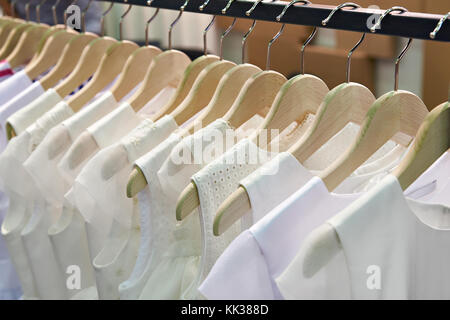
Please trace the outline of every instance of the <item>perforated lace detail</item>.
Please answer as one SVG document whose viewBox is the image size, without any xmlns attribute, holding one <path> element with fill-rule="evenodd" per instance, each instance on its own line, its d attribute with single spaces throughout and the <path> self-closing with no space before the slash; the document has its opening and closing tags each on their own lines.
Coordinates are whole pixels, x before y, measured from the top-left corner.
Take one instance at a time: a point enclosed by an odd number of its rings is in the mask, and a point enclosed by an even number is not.
<svg viewBox="0 0 450 320">
<path fill-rule="evenodd" d="M 200 216 L 202 236 L 202 249 L 201 266 L 196 281 L 186 294 L 185 298 L 201 297 L 197 294 L 197 288 L 207 275 L 217 259 L 231 242 L 241 231 L 240 222 L 236 223 L 228 229 L 225 233 L 218 237 L 213 235 L 213 224 L 216 211 L 222 203 L 233 192 L 238 188 L 240 180 L 247 176 L 263 164 L 271 159 L 274 155 L 258 148 L 254 144 L 245 138 L 228 151 L 221 157 L 212 162 L 192 177 L 197 187 L 199 193 L 200 207 Z M 256 162 L 251 154 L 255 150 L 261 153 L 259 157 Z"/>
</svg>

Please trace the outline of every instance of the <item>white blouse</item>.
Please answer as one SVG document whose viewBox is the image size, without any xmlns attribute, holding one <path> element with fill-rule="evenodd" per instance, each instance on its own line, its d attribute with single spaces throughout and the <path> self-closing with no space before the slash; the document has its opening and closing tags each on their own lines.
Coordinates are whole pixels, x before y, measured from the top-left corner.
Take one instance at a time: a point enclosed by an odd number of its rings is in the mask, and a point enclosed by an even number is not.
<svg viewBox="0 0 450 320">
<path fill-rule="evenodd" d="M 392 175 L 385 177 L 378 185 L 338 214 L 327 221 L 326 228 L 334 231 L 339 242 L 337 246 L 341 248 L 326 264 L 315 261 L 308 262 L 322 267 L 314 275 L 303 272 L 306 261 L 303 246 L 293 261 L 276 281 L 285 299 L 307 298 L 358 299 L 450 299 L 450 277 L 447 270 L 450 263 L 449 245 L 450 241 L 450 199 L 448 195 L 450 191 L 450 153 L 447 152 L 403 193 L 396 177 Z M 314 237 L 305 240 L 310 248 Z"/>
<path fill-rule="evenodd" d="M 323 215 L 328 215 L 345 206 L 358 197 L 355 193 L 343 194 L 329 193 L 320 178 L 315 177 L 292 156 L 288 153 L 283 153 L 278 156 L 278 161 L 271 161 L 264 166 L 263 172 L 276 172 L 276 175 L 267 175 L 260 181 L 266 181 L 271 187 L 264 190 L 260 188 L 250 192 L 253 196 L 253 201 L 262 200 L 268 208 L 255 207 L 258 212 L 249 213 L 256 223 L 237 237 L 220 257 L 199 289 L 208 299 L 280 299 L 281 297 L 274 283 L 274 279 L 284 268 L 292 258 L 307 232 L 313 225 L 324 221 Z M 394 149 L 385 156 L 392 158 L 387 167 L 384 160 L 377 160 L 371 164 L 373 171 L 365 176 L 366 183 L 370 183 L 377 177 L 385 175 L 398 160 L 398 155 Z M 355 186 L 360 186 L 359 176 L 348 178 L 356 181 Z M 296 190 L 295 181 L 298 181 L 300 189 Z M 304 216 L 315 218 L 307 221 Z M 252 190 L 254 185 L 247 184 Z M 273 211 L 267 213 L 270 209 L 275 207 Z M 285 201 L 278 205 L 286 197 Z"/>
</svg>

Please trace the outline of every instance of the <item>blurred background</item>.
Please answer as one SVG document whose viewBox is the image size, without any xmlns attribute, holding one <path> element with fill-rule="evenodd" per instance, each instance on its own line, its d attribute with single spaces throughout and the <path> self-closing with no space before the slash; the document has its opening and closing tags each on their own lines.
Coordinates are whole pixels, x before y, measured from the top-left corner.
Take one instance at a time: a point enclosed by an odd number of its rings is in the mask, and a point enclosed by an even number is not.
<svg viewBox="0 0 450 320">
<path fill-rule="evenodd" d="M 412 91 L 423 99 L 430 110 L 448 98 L 450 78 L 450 43 L 416 40 L 400 65 L 400 89 Z M 363 44 L 355 53 L 352 61 L 351 80 L 363 84 L 372 90 L 377 97 L 393 89 L 394 83 L 394 60 L 408 40 L 373 34 L 368 34 Z M 354 32 L 320 29 L 317 35 L 307 50 L 305 58 L 305 71 L 323 79 L 331 88 L 345 81 L 346 59 L 348 52 L 362 35 Z M 286 25 L 285 31 L 273 46 L 271 56 L 271 68 L 290 77 L 299 73 L 300 65 L 300 46 L 312 31 L 311 27 Z M 173 31 L 173 47 L 187 52 L 193 58 L 202 54 L 203 46 L 203 31 L 213 17 L 208 15 L 185 12 Z M 280 23 L 258 21 L 254 30 L 248 40 L 246 53 L 247 61 L 264 69 L 268 42 L 279 31 Z M 357 0 L 358 4 L 366 8 L 372 6 L 385 9 L 395 6 L 403 6 L 410 11 L 427 13 L 444 14 L 450 11 L 450 0 Z M 123 23 L 124 39 L 144 43 L 146 22 L 156 9 L 142 6 L 133 6 Z M 243 35 L 247 32 L 253 20 L 249 19 L 239 19 L 233 30 L 224 40 L 224 58 L 241 64 L 241 44 Z M 167 48 L 169 26 L 179 12 L 161 9 L 155 20 L 150 24 L 149 33 L 151 43 Z M 232 19 L 218 16 L 214 25 L 208 33 L 208 52 L 218 55 L 220 34 L 231 24 Z M 105 21 L 105 34 L 119 39 L 119 19 L 129 5 L 115 4 Z M 89 8 L 86 21 L 88 31 L 98 32 L 100 28 L 100 15 L 111 3 L 94 1 Z M 51 6 L 57 0 L 48 0 L 42 7 L 40 15 L 51 23 Z M 344 0 L 314 0 L 315 4 L 340 5 Z M 19 15 L 24 15 L 24 4 L 29 1 L 19 0 L 16 6 Z M 61 0 L 58 14 L 62 16 L 63 9 L 72 2 L 68 0 Z M 77 4 L 83 9 L 89 0 L 78 0 Z M 42 0 L 35 0 L 33 7 Z"/>
</svg>

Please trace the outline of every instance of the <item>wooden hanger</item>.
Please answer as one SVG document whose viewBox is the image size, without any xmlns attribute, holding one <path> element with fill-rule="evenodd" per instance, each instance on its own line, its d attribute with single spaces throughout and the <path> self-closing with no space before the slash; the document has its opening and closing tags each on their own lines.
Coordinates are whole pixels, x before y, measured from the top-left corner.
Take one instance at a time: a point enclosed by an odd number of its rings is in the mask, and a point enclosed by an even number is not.
<svg viewBox="0 0 450 320">
<path fill-rule="evenodd" d="M 64 78 L 73 71 L 85 48 L 94 40 L 98 38 L 96 34 L 90 33 L 83 33 L 73 37 L 73 38 L 69 40 L 62 53 L 60 58 L 54 68 L 46 75 L 39 80 L 44 90 L 54 87 L 60 80 Z"/>
<path fill-rule="evenodd" d="M 96 70 L 92 78 L 85 87 L 76 93 L 68 100 L 68 104 L 74 112 L 78 111 L 98 93 L 110 83 L 120 74 L 129 56 L 138 49 L 138 45 L 129 41 L 121 41 L 113 44 L 107 49 L 100 63 L 98 70 Z"/>
<path fill-rule="evenodd" d="M 223 116 L 229 109 L 245 82 L 250 77 L 260 71 L 258 67 L 247 64 L 236 66 L 227 71 L 222 77 L 215 91 L 213 96 L 208 105 L 199 117 L 181 133 L 181 137 L 193 133 L 194 128 L 204 126 Z M 135 166 L 129 178 L 127 186 L 127 195 L 130 199 L 138 194 L 143 189 L 147 186 L 148 182 L 140 168 Z M 232 23 L 226 31 L 221 35 L 220 50 L 220 57 L 223 57 L 223 40 L 225 36 L 229 34 L 235 24 L 236 20 L 235 18 Z M 215 20 L 215 15 L 204 31 L 203 37 L 204 41 L 204 56 L 207 57 L 207 45 L 206 38 L 207 32 L 213 24 Z M 245 40 L 253 29 L 254 24 L 244 37 L 243 46 L 244 48 Z M 209 2 L 207 1 L 199 7 L 202 12 Z M 210 63 L 210 66 L 215 65 L 211 68 L 219 67 L 218 61 Z M 194 89 L 192 92 L 198 91 Z"/>
<path fill-rule="evenodd" d="M 297 119 L 298 124 L 302 120 L 295 116 L 292 112 L 299 112 L 300 117 L 308 114 L 315 113 L 319 114 L 318 109 L 329 90 L 325 83 L 321 80 L 311 75 L 307 76 L 304 75 L 304 50 L 316 34 L 318 28 L 314 28 L 312 33 L 302 46 L 301 55 L 301 75 L 294 78 L 287 82 L 281 90 L 271 110 L 280 117 L 281 122 L 267 116 L 266 121 L 272 120 L 272 125 L 264 124 L 263 127 L 268 129 L 273 128 L 285 128 L 284 119 Z M 237 190 L 224 201 L 219 208 L 216 214 L 213 226 L 213 231 L 214 235 L 218 236 L 222 234 L 238 220 L 251 210 L 251 205 L 249 197 L 244 187 L 239 186 Z M 336 11 L 348 6 L 355 8 L 360 6 L 350 3 L 346 3 L 337 7 L 324 21 L 325 26 Z M 349 82 L 350 76 L 350 63 L 352 54 L 356 50 L 363 40 L 364 36 L 361 39 L 350 52 L 348 62 L 347 82 Z M 283 109 L 282 105 L 283 103 L 287 105 Z M 277 113 L 278 109 L 283 112 Z M 275 107 L 278 103 L 279 107 Z"/>
<path fill-rule="evenodd" d="M 16 68 L 27 63 L 27 61 L 31 60 L 39 48 L 42 38 L 49 29 L 49 25 L 40 24 L 36 24 L 23 32 L 15 48 L 6 58 L 12 69 Z"/>
<path fill-rule="evenodd" d="M 450 118 L 449 103 L 447 102 L 437 107 L 427 114 L 417 133 L 412 147 L 394 171 L 393 174 L 397 177 L 402 188 L 404 191 L 414 181 L 437 159 L 450 148 Z M 324 224 L 312 232 L 312 234 L 306 239 L 302 249 L 305 256 L 303 264 L 303 272 L 304 276 L 309 278 L 313 276 L 335 256 L 338 254 L 342 247 L 339 237 L 334 228 L 328 224 Z M 398 83 L 398 64 L 397 62 L 396 73 L 396 87 Z M 403 52 L 404 55 L 411 42 L 409 41 L 407 46 Z M 409 95 L 408 99 L 420 100 Z M 374 112 L 381 105 L 374 105 Z M 411 112 L 414 110 L 406 110 L 406 112 Z M 384 98 L 389 100 L 389 96 Z M 401 54 L 398 60 L 402 58 Z"/>
<path fill-rule="evenodd" d="M 435 108 L 427 115 L 418 132 L 416 138 L 412 147 L 393 173 L 397 178 L 403 190 L 405 190 L 427 169 L 442 155 L 450 149 L 450 102 L 445 102 Z"/>
<path fill-rule="evenodd" d="M 38 56 L 38 57 L 26 66 L 25 71 L 30 79 L 35 79 L 41 74 L 57 63 L 67 43 L 79 33 L 71 29 L 54 32 L 45 42 L 45 44 Z"/>
<path fill-rule="evenodd" d="M 23 24 L 13 19 L 9 19 L 5 21 L 4 21 L 0 29 L 0 42 L 2 45 L 3 47 L 3 44 L 6 44 L 6 41 L 10 34 L 18 27 L 22 26 Z"/>
<path fill-rule="evenodd" d="M 116 100 L 119 101 L 134 88 L 144 79 L 153 59 L 163 51 L 161 49 L 154 46 L 149 46 L 148 29 L 149 25 L 156 17 L 159 12 L 159 8 L 157 8 L 154 14 L 146 21 L 145 36 L 145 47 L 140 48 L 132 53 L 125 66 L 123 72 L 112 88 L 111 91 Z M 125 16 L 129 10 L 120 18 Z"/>
<path fill-rule="evenodd" d="M 223 118 L 229 123 L 231 127 L 238 128 L 256 114 L 260 114 L 267 110 L 270 110 L 277 95 L 282 86 L 287 80 L 284 76 L 277 72 L 271 71 L 263 71 L 250 78 L 245 84 L 233 105 Z M 176 217 L 179 222 L 184 219 L 199 206 L 200 202 L 197 188 L 194 182 L 191 182 L 182 192 L 178 200 L 176 208 Z M 283 32 L 285 25 L 284 23 L 280 30 L 269 43 L 268 48 L 266 69 L 270 70 L 270 50 L 272 45 Z M 281 20 L 288 8 L 296 3 L 302 2 L 305 6 L 311 2 L 300 0 L 294 0 L 285 6 L 281 14 L 277 17 L 277 21 Z M 274 118 L 278 122 L 277 110 L 275 107 L 274 111 L 267 113 L 264 125 L 269 125 Z"/>
<path fill-rule="evenodd" d="M 8 37 L 4 43 L 0 50 L 0 60 L 2 60 L 6 58 L 13 50 L 17 44 L 20 39 L 20 38 L 25 31 L 32 27 L 32 25 L 28 23 L 24 24 L 22 24 L 17 26 L 9 33 Z"/>
<path fill-rule="evenodd" d="M 450 149 L 450 104 L 446 102 L 437 107 L 427 114 L 423 123 L 417 132 L 417 135 L 412 147 L 400 163 L 393 173 L 397 178 L 403 190 L 406 190 L 409 185 L 413 182 L 431 165 L 444 153 Z M 328 263 L 335 256 L 342 250 L 340 239 L 334 228 L 328 224 L 324 224 L 312 232 L 310 236 L 306 239 L 302 249 L 305 256 L 303 260 L 303 275 L 308 278 L 312 277 Z"/>
<path fill-rule="evenodd" d="M 176 91 L 167 104 L 156 113 L 153 120 L 157 120 L 165 115 L 174 111 L 184 100 L 187 97 L 193 86 L 195 81 L 203 69 L 211 63 L 219 61 L 221 59 L 214 55 L 207 55 L 205 49 L 205 55 L 198 58 L 193 61 L 183 69 L 184 73 L 181 79 L 177 80 L 177 87 Z M 179 20 L 189 0 L 187 0 L 180 9 L 180 11 L 177 17 L 170 26 L 169 31 L 169 51 L 173 51 L 172 46 L 171 36 L 173 28 Z M 137 110 L 143 107 L 154 95 L 149 98 L 147 97 L 140 98 L 136 97 L 135 102 L 130 104 Z M 206 33 L 215 21 L 214 17 L 204 31 L 204 48 L 206 48 Z"/>
<path fill-rule="evenodd" d="M 194 128 L 201 126 L 199 125 L 205 126 L 224 115 L 229 109 L 239 93 L 246 80 L 255 74 L 261 71 L 257 66 L 246 64 L 234 67 L 225 73 L 217 87 L 213 97 L 208 105 L 199 117 L 190 125 L 186 129 L 181 135 L 182 136 L 193 133 Z M 127 185 L 127 195 L 130 199 L 135 196 L 149 184 L 140 168 L 136 166 L 130 175 L 129 181 Z"/>
<path fill-rule="evenodd" d="M 97 69 L 103 56 L 108 48 L 116 42 L 115 39 L 108 37 L 103 37 L 91 41 L 83 51 L 81 56 L 74 70 L 70 73 L 70 75 L 54 88 L 60 97 L 65 97 L 75 90 L 79 86 L 84 82 L 88 80 L 89 78 Z"/>
</svg>

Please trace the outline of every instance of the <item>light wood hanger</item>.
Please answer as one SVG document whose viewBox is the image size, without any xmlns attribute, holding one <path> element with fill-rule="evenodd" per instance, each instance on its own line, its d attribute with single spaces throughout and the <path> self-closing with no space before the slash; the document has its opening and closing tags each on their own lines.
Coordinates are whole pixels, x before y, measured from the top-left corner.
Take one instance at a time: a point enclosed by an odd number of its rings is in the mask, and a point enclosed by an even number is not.
<svg viewBox="0 0 450 320">
<path fill-rule="evenodd" d="M 130 41 L 121 41 L 113 44 L 107 49 L 105 54 L 102 58 L 99 67 L 95 72 L 92 79 L 87 84 L 85 87 L 73 95 L 67 102 L 70 107 L 74 112 L 78 111 L 98 93 L 110 83 L 114 80 L 116 76 L 120 74 L 129 56 L 138 49 L 138 45 Z"/>
<path fill-rule="evenodd" d="M 204 111 L 181 135 L 185 137 L 188 133 L 192 135 L 194 128 L 195 128 L 200 126 L 199 121 L 204 126 L 223 116 L 231 106 L 245 82 L 249 78 L 253 75 L 261 71 L 258 67 L 248 64 L 237 66 L 231 69 L 223 76 L 211 101 Z M 148 183 L 143 173 L 139 167 L 135 166 L 130 176 L 127 186 L 127 195 L 130 199 L 135 196 L 146 187 Z"/>
<path fill-rule="evenodd" d="M 42 87 L 46 90 L 56 85 L 60 80 L 64 78 L 73 71 L 85 47 L 92 41 L 99 37 L 93 33 L 86 33 L 85 15 L 90 6 L 92 0 L 90 0 L 87 6 L 82 12 L 82 34 L 77 34 L 65 45 L 60 57 L 54 68 L 40 80 Z M 56 6 L 59 4 L 59 0 L 52 6 L 54 23 L 57 26 Z M 65 27 L 66 31 L 69 28 Z"/>
<path fill-rule="evenodd" d="M 31 60 L 39 48 L 42 38 L 49 29 L 48 25 L 41 24 L 37 24 L 24 31 L 19 40 L 15 48 L 6 58 L 12 69 L 16 68 L 27 63 L 27 61 Z"/>
<path fill-rule="evenodd" d="M 191 90 L 194 83 L 202 70 L 207 66 L 212 63 L 220 60 L 220 58 L 214 55 L 203 55 L 193 61 L 183 69 L 184 73 L 181 79 L 176 79 L 177 88 L 176 91 L 167 104 L 156 113 L 153 120 L 157 120 L 165 115 L 174 111 L 188 95 Z M 169 31 L 169 51 L 176 52 L 176 50 L 172 50 L 172 44 L 171 37 L 173 28 L 180 19 L 184 9 L 190 0 L 187 0 L 180 9 L 180 11 L 177 17 L 170 26 Z M 141 98 L 136 97 L 136 98 L 131 105 L 137 110 L 143 107 L 156 93 L 151 96 L 152 97 L 144 96 Z M 214 17 L 213 19 L 204 31 L 204 41 L 206 38 L 206 33 L 214 21 Z"/>
<path fill-rule="evenodd" d="M 229 61 L 223 60 L 223 40 L 231 31 L 235 24 L 237 19 L 235 18 L 232 23 L 221 36 L 220 43 L 220 60 L 210 64 L 203 69 L 195 81 L 188 95 L 178 107 L 171 113 L 175 121 L 180 125 L 187 121 L 200 111 L 204 109 L 211 101 L 222 77 L 231 69 L 237 65 Z M 204 32 L 204 52 L 207 53 L 206 42 L 206 33 L 215 20 L 215 15 Z"/>
<path fill-rule="evenodd" d="M 79 33 L 71 29 L 58 31 L 51 35 L 45 42 L 45 44 L 40 53 L 38 57 L 26 66 L 25 71 L 30 79 L 35 79 L 41 74 L 57 63 L 67 43 Z"/>
<path fill-rule="evenodd" d="M 3 22 L 0 29 L 0 43 L 2 44 L 6 44 L 6 41 L 10 34 L 18 27 L 22 26 L 23 24 L 19 22 L 14 20 L 15 19 L 11 19 Z"/>
<path fill-rule="evenodd" d="M 89 43 L 83 51 L 81 56 L 74 70 L 70 73 L 70 75 L 54 88 L 60 97 L 65 97 L 75 90 L 80 85 L 88 79 L 97 69 L 103 56 L 109 47 L 117 42 L 115 39 L 108 37 L 103 37 L 94 40 Z"/>
<path fill-rule="evenodd" d="M 314 28 L 312 33 L 302 46 L 301 55 L 301 74 L 287 82 L 280 91 L 272 109 L 275 114 L 278 110 L 276 104 L 282 112 L 277 112 L 281 119 L 297 119 L 297 121 L 301 121 L 300 117 L 315 113 L 319 114 L 318 110 L 327 93 L 329 92 L 328 88 L 323 81 L 311 75 L 304 75 L 304 51 L 306 47 L 317 33 L 317 28 Z M 221 205 L 216 214 L 213 226 L 213 231 L 214 235 L 219 236 L 223 233 L 238 220 L 251 210 L 251 205 L 249 197 L 244 187 L 239 186 L 237 190 L 230 195 Z M 349 6 L 355 8 L 360 6 L 352 3 L 346 3 L 336 7 L 324 22 L 325 26 L 334 14 L 334 13 L 343 8 Z M 351 56 L 364 39 L 364 35 L 361 39 L 350 52 L 348 60 L 347 79 L 348 83 L 350 80 L 350 68 Z M 272 119 L 272 126 L 265 124 L 266 129 L 274 128 L 286 128 L 282 123 L 277 123 L 276 119 Z M 282 105 L 283 103 L 287 105 L 283 109 Z M 298 113 L 297 117 L 292 112 Z"/>
<path fill-rule="evenodd" d="M 247 80 L 238 97 L 230 109 L 223 118 L 229 123 L 231 127 L 238 128 L 256 114 L 260 114 L 263 110 L 270 110 L 277 95 L 282 86 L 287 80 L 284 76 L 277 72 L 271 71 L 264 71 L 255 75 Z M 176 217 L 179 222 L 184 219 L 200 205 L 198 190 L 194 182 L 191 182 L 181 193 L 176 206 Z M 269 43 L 268 48 L 266 69 L 270 69 L 270 50 L 272 45 L 283 32 L 285 25 L 284 23 L 280 30 Z M 301 0 L 294 0 L 288 4 L 277 18 L 279 22 L 289 7 L 296 3 L 301 2 L 307 6 L 310 2 Z M 269 119 L 273 119 L 276 112 L 268 112 Z M 265 125 L 271 124 L 271 120 L 266 120 Z M 279 120 L 277 115 L 276 120 Z"/>
<path fill-rule="evenodd" d="M 199 117 L 181 133 L 181 137 L 193 133 L 195 127 L 202 127 L 221 117 L 228 111 L 246 80 L 261 70 L 255 66 L 247 64 L 233 67 L 224 74 L 219 82 L 212 98 Z M 135 166 L 129 178 L 127 186 L 127 195 L 130 199 L 146 187 L 148 183 L 142 171 L 139 167 Z M 223 58 L 223 40 L 225 36 L 229 34 L 235 24 L 236 20 L 235 18 L 228 29 L 222 34 L 220 44 L 220 57 Z M 215 20 L 215 15 L 204 31 L 203 35 L 204 43 L 204 56 L 207 57 L 207 43 L 206 39 L 207 32 L 213 24 Z M 248 33 L 244 36 L 243 47 L 248 36 L 254 28 L 254 23 Z M 200 11 L 204 10 L 209 1 L 207 1 L 199 7 Z M 214 68 L 219 68 L 217 61 L 210 64 Z M 242 64 L 244 61 L 244 54 L 242 57 Z M 192 92 L 199 91 L 194 89 Z"/>
<path fill-rule="evenodd" d="M 140 47 L 134 42 L 123 40 L 122 24 L 124 18 L 130 11 L 133 5 L 129 5 L 125 12 L 121 15 L 119 25 L 120 37 L 120 41 L 115 43 L 108 48 L 103 56 L 98 69 L 94 74 L 93 77 L 83 89 L 76 93 L 67 102 L 71 109 L 76 112 L 79 110 L 97 94 L 116 78 L 121 72 L 127 60 L 133 52 L 134 52 Z"/>
<path fill-rule="evenodd" d="M 421 126 L 411 149 L 393 173 L 397 178 L 403 190 L 405 190 L 427 169 L 443 154 L 450 150 L 450 102 L 445 102 L 432 110 L 427 116 Z"/>
<path fill-rule="evenodd" d="M 116 100 L 119 101 L 134 88 L 144 79 L 153 59 L 163 51 L 161 49 L 154 46 L 149 46 L 148 29 L 149 25 L 155 18 L 159 11 L 158 7 L 154 14 L 147 20 L 145 31 L 145 47 L 140 48 L 134 52 L 132 54 L 128 60 L 121 75 L 112 88 L 111 91 Z"/>
<path fill-rule="evenodd" d="M 399 133 L 403 133 L 410 137 L 414 137 L 425 118 L 428 113 L 428 109 L 420 98 L 412 93 L 398 90 L 399 68 L 400 63 L 412 43 L 410 38 L 407 44 L 397 59 L 395 65 L 395 86 L 394 91 L 387 93 L 375 101 L 365 117 L 364 122 L 354 142 L 347 151 L 326 169 L 320 176 L 329 190 L 332 191 L 346 178 L 374 153 L 388 141 L 392 139 Z M 409 140 L 400 137 L 395 140 L 405 146 L 409 144 Z M 392 8 L 385 12 L 384 16 L 396 9 Z M 383 15 L 378 22 L 383 19 Z"/>
<path fill-rule="evenodd" d="M 14 48 L 17 44 L 20 39 L 20 38 L 25 31 L 32 27 L 32 25 L 27 23 L 16 26 L 9 34 L 8 37 L 3 45 L 0 50 L 0 60 L 4 59 L 12 52 Z"/>
<path fill-rule="evenodd" d="M 85 48 L 94 40 L 98 38 L 96 34 L 90 33 L 84 33 L 75 36 L 68 42 L 63 51 L 60 58 L 54 68 L 46 75 L 40 79 L 41 86 L 46 90 L 55 86 L 60 80 L 64 78 L 73 71 Z"/>
<path fill-rule="evenodd" d="M 450 148 L 450 119 L 449 102 L 440 105 L 427 114 L 416 135 L 416 137 L 411 148 L 392 174 L 397 177 L 402 188 L 404 190 L 440 156 Z M 328 224 L 324 224 L 315 230 L 305 241 L 302 251 L 304 251 L 303 273 L 305 277 L 309 278 L 313 276 L 327 264 L 342 248 L 339 237 L 334 228 Z"/>
</svg>

